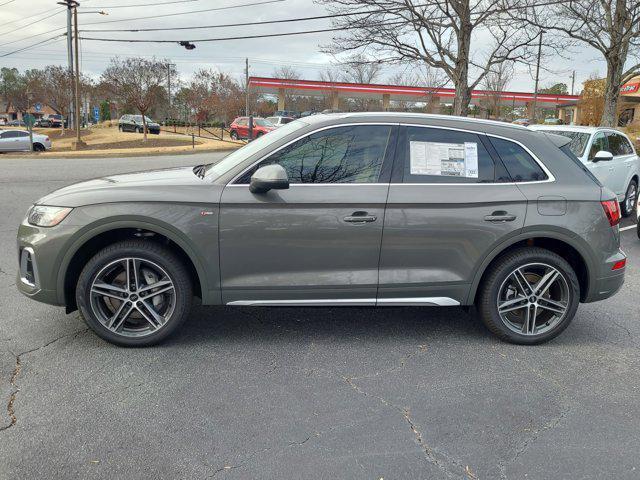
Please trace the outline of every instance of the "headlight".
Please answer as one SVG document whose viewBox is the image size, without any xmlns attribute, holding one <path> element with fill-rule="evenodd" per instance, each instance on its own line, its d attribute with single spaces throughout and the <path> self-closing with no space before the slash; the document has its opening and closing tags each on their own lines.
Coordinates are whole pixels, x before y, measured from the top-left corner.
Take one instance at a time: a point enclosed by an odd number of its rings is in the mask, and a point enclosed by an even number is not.
<svg viewBox="0 0 640 480">
<path fill-rule="evenodd" d="M 34 205 L 29 211 L 27 215 L 27 220 L 29 224 L 42 227 L 52 227 L 57 225 L 65 219 L 68 214 L 72 211 L 72 208 L 68 207 L 45 206 L 41 205 Z"/>
</svg>

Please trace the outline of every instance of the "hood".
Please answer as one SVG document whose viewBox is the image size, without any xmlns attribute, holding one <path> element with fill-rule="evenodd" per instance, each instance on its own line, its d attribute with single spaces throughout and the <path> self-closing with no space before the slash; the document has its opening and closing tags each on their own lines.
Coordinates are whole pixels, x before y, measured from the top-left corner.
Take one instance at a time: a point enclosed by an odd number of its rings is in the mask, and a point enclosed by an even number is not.
<svg viewBox="0 0 640 480">
<path fill-rule="evenodd" d="M 78 183 L 57 190 L 47 195 L 36 202 L 38 204 L 71 207 L 76 207 L 93 204 L 121 202 L 186 202 L 195 203 L 216 201 L 215 186 L 195 175 L 192 167 L 173 168 L 131 173 L 104 177 Z"/>
</svg>

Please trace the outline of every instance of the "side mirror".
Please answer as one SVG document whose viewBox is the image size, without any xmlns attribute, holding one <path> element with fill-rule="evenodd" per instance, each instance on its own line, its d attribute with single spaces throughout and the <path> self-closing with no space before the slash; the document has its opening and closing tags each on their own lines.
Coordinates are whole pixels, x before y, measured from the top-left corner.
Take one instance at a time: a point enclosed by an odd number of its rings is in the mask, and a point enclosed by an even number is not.
<svg viewBox="0 0 640 480">
<path fill-rule="evenodd" d="M 613 159 L 613 155 L 612 153 L 607 151 L 602 150 L 597 152 L 592 160 L 593 162 L 606 161 L 612 161 Z"/>
<path fill-rule="evenodd" d="M 261 167 L 252 175 L 249 189 L 251 193 L 265 193 L 272 189 L 289 189 L 289 180 L 285 169 L 281 165 L 275 164 L 274 164 Z"/>
</svg>

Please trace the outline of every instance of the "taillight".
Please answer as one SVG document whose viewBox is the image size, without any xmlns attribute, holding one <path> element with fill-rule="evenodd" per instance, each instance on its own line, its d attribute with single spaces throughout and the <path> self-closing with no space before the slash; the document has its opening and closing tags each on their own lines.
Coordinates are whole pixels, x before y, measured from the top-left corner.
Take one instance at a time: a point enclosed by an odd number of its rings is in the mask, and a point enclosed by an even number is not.
<svg viewBox="0 0 640 480">
<path fill-rule="evenodd" d="M 601 201 L 602 206 L 611 226 L 616 226 L 620 222 L 621 216 L 619 205 L 617 200 L 611 200 L 607 201 Z"/>
</svg>

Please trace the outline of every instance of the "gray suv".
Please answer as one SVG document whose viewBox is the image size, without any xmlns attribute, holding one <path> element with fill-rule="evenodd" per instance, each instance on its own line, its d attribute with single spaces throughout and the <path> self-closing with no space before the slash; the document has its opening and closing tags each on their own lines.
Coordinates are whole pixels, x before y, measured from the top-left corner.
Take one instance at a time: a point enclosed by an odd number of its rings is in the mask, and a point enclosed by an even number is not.
<svg viewBox="0 0 640 480">
<path fill-rule="evenodd" d="M 234 152 L 215 164 L 118 175 L 84 182 L 57 190 L 36 202 L 18 230 L 19 289 L 32 299 L 79 311 L 89 326 L 102 338 L 122 346 L 155 344 L 176 330 L 188 316 L 194 294 L 206 305 L 257 306 L 474 306 L 488 329 L 504 340 L 524 344 L 542 343 L 558 335 L 572 321 L 580 302 L 593 302 L 613 296 L 623 285 L 626 257 L 620 249 L 619 208 L 616 198 L 568 150 L 568 139 L 507 124 L 444 116 L 380 113 L 314 115 L 289 123 Z"/>
</svg>

